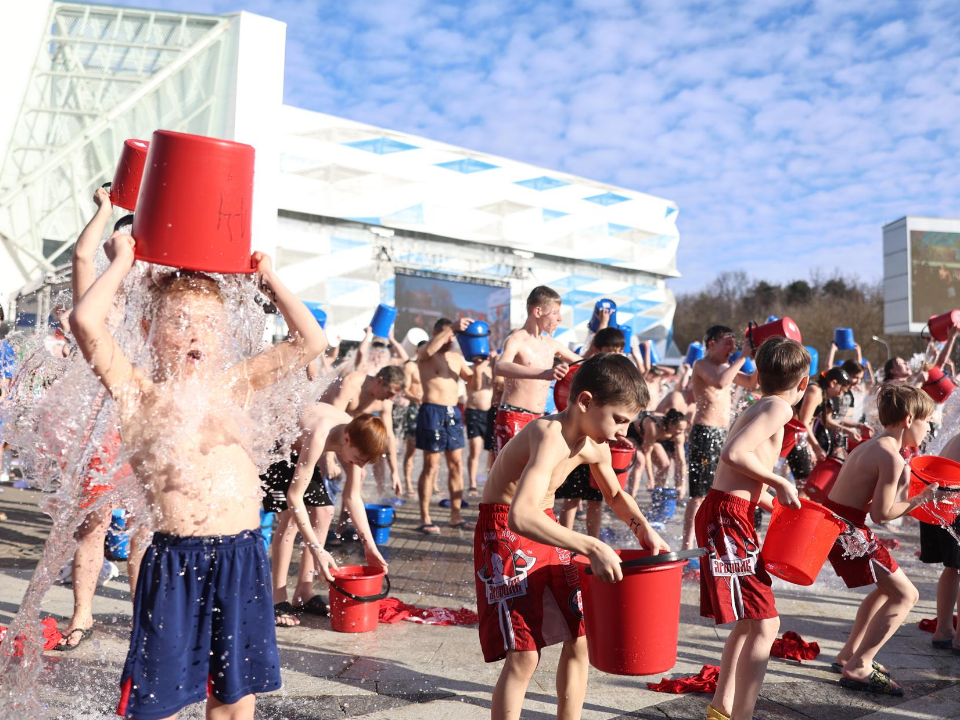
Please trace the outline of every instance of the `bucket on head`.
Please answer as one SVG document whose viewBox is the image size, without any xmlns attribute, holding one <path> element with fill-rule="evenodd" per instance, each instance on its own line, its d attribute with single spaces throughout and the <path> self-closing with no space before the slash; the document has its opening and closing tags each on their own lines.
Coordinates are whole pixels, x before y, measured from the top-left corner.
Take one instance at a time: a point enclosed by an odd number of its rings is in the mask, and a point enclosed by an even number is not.
<svg viewBox="0 0 960 720">
<path fill-rule="evenodd" d="M 332 629 L 339 632 L 354 633 L 370 632 L 377 627 L 379 614 L 380 601 L 389 595 L 390 582 L 383 568 L 366 566 L 342 566 L 332 573 L 336 581 L 330 583 L 329 602 Z"/>
<path fill-rule="evenodd" d="M 372 504 L 366 504 L 365 507 L 367 517 L 370 528 L 373 535 L 375 544 L 379 546 L 387 543 L 390 535 L 390 529 L 394 520 L 394 508 L 392 505 Z"/>
<path fill-rule="evenodd" d="M 819 359 L 819 355 L 817 350 L 811 346 L 804 346 L 810 355 L 811 358 L 809 375 L 812 377 L 818 374 Z"/>
<path fill-rule="evenodd" d="M 910 476 L 909 497 L 914 497 L 924 490 L 927 485 L 936 482 L 942 487 L 960 490 L 960 463 L 937 456 L 928 455 L 915 457 L 909 463 L 911 472 Z M 939 524 L 941 517 L 945 523 L 952 523 L 960 514 L 960 492 L 958 492 L 953 505 L 940 505 L 933 507 L 927 503 L 912 510 L 910 514 L 921 521 L 932 524 Z"/>
<path fill-rule="evenodd" d="M 327 318 L 327 314 L 321 307 L 319 303 L 308 301 L 304 301 L 304 304 L 308 309 L 317 321 L 321 328 L 325 329 Z"/>
<path fill-rule="evenodd" d="M 651 492 L 651 505 L 654 512 L 662 522 L 674 517 L 676 510 L 676 505 L 679 495 L 679 491 L 675 488 L 656 487 Z"/>
<path fill-rule="evenodd" d="M 950 312 L 935 316 L 931 316 L 928 322 L 928 326 L 931 337 L 938 342 L 944 342 L 948 340 L 948 333 L 950 328 L 954 326 L 960 325 L 960 310 L 952 310 Z"/>
<path fill-rule="evenodd" d="M 613 443 L 610 443 L 612 466 L 622 489 L 625 489 L 627 484 L 630 470 L 636 462 L 636 449 L 630 442 L 623 440 L 619 440 Z M 600 489 L 591 468 L 589 484 L 592 489 Z"/>
<path fill-rule="evenodd" d="M 747 374 L 752 374 L 757 369 L 752 358 L 747 358 L 742 366 L 741 371 Z M 736 351 L 730 358 L 730 362 L 731 364 L 737 361 L 742 355 L 742 351 Z"/>
<path fill-rule="evenodd" d="M 370 324 L 374 337 L 388 338 L 397 314 L 397 308 L 381 303 L 376 309 Z"/>
<path fill-rule="evenodd" d="M 852 329 L 848 327 L 839 327 L 835 329 L 834 338 L 834 343 L 839 350 L 855 350 L 855 345 L 854 335 Z"/>
<path fill-rule="evenodd" d="M 704 349 L 702 344 L 698 342 L 694 342 L 689 345 L 684 361 L 684 363 L 691 366 L 698 360 L 703 358 L 704 354 Z"/>
<path fill-rule="evenodd" d="M 620 675 L 649 675 L 670 670 L 676 662 L 680 615 L 682 574 L 687 558 L 702 556 L 703 549 L 654 556 L 647 550 L 615 550 L 622 560 L 623 579 L 615 583 L 606 583 L 596 578 L 590 571 L 590 560 L 584 556 L 576 556 L 573 561 L 579 570 L 589 661 L 592 666 L 604 672 Z"/>
<path fill-rule="evenodd" d="M 746 334 L 755 349 L 759 349 L 763 342 L 770 337 L 784 337 L 801 342 L 802 338 L 799 328 L 791 318 L 787 317 L 782 318 L 759 326 L 751 325 L 748 329 Z"/>
<path fill-rule="evenodd" d="M 928 372 L 928 379 L 923 383 L 922 388 L 937 404 L 942 403 L 956 390 L 956 386 L 950 377 L 944 373 L 939 367 L 933 367 Z"/>
<path fill-rule="evenodd" d="M 110 187 L 110 199 L 112 204 L 131 211 L 136 210 L 141 183 L 150 143 L 146 141 L 135 139 L 129 139 L 124 142 L 118 163 Z"/>
<path fill-rule="evenodd" d="M 251 273 L 251 223 L 253 192 L 254 148 L 244 144 L 197 135 L 158 130 L 152 135 L 132 232 L 136 240 L 135 255 L 138 260 L 196 271 L 223 273 Z"/>
<path fill-rule="evenodd" d="M 462 353 L 466 359 L 472 361 L 476 359 L 482 359 L 490 356 L 490 352 L 489 337 L 490 333 L 489 325 L 485 322 L 481 321 L 474 321 L 463 332 L 457 333 L 457 337 Z"/>
<path fill-rule="evenodd" d="M 829 495 L 842 467 L 842 462 L 835 457 L 829 457 L 816 463 L 803 485 L 804 492 L 815 502 L 824 502 Z"/>
<path fill-rule="evenodd" d="M 417 353 L 418 345 L 424 341 L 429 341 L 429 336 L 423 328 L 413 327 L 407 333 L 401 344 L 411 358 L 415 359 Z"/>
<path fill-rule="evenodd" d="M 588 327 L 590 331 L 595 333 L 598 331 L 600 324 L 599 311 L 602 309 L 608 309 L 612 310 L 611 314 L 609 318 L 608 327 L 617 327 L 616 309 L 617 309 L 616 303 L 610 299 L 605 298 L 597 301 L 595 307 L 593 315 L 588 323 Z"/>
<path fill-rule="evenodd" d="M 570 365 L 566 375 L 554 384 L 554 400 L 556 407 L 559 411 L 565 410 L 567 406 L 571 387 L 574 376 L 581 366 L 582 362 L 581 360 Z"/>
<path fill-rule="evenodd" d="M 769 573 L 796 585 L 809 585 L 813 583 L 827 558 L 844 525 L 830 510 L 810 500 L 802 499 L 800 510 L 783 506 L 774 498 L 773 510 L 761 553 L 765 567 Z"/>
<path fill-rule="evenodd" d="M 129 539 L 130 535 L 129 531 L 126 527 L 126 509 L 115 509 L 112 514 L 110 525 L 107 532 L 105 540 L 105 551 L 108 558 L 112 560 L 127 560 L 129 556 Z"/>
</svg>

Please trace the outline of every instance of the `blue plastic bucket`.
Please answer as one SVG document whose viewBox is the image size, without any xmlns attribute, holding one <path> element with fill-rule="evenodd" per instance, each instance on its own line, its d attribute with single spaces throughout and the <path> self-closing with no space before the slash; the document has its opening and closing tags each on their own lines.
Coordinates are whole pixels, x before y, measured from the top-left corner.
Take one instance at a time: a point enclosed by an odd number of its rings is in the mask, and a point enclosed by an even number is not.
<svg viewBox="0 0 960 720">
<path fill-rule="evenodd" d="M 752 358 L 747 358 L 742 366 L 741 371 L 748 374 L 752 374 L 755 371 L 756 367 Z M 742 353 L 741 351 L 736 351 L 730 358 L 730 363 L 737 361 L 741 357 Z"/>
<path fill-rule="evenodd" d="M 651 494 L 651 502 L 652 506 L 661 518 L 661 522 L 671 518 L 675 515 L 677 500 L 680 492 L 674 488 L 664 488 L 658 487 L 653 490 Z"/>
<path fill-rule="evenodd" d="M 465 331 L 457 334 L 457 338 L 464 357 L 471 361 L 480 358 L 489 357 L 490 353 L 489 337 L 490 333 L 489 325 L 485 322 L 481 321 L 475 321 L 468 326 Z"/>
<path fill-rule="evenodd" d="M 852 329 L 848 327 L 835 328 L 834 339 L 834 344 L 841 350 L 855 350 L 855 345 L 854 335 Z"/>
<path fill-rule="evenodd" d="M 653 365 L 662 363 L 662 361 L 654 341 L 650 339 L 649 344 L 649 354 L 645 349 L 642 353 L 647 363 Z"/>
<path fill-rule="evenodd" d="M 617 305 L 612 299 L 604 298 L 597 301 L 593 315 L 588 324 L 589 331 L 596 333 L 599 329 L 599 311 L 602 309 L 610 309 L 613 311 L 610 316 L 609 320 L 608 327 L 617 327 L 616 311 Z"/>
<path fill-rule="evenodd" d="M 325 311 L 321 309 L 320 304 L 315 302 L 306 302 L 305 300 L 304 304 L 318 322 L 321 328 L 325 329 L 327 319 L 327 315 Z"/>
<path fill-rule="evenodd" d="M 624 352 L 629 354 L 631 350 L 632 336 L 632 327 L 625 325 L 620 325 L 619 330 L 623 333 L 625 340 L 625 345 Z"/>
<path fill-rule="evenodd" d="M 274 530 L 275 513 L 271 512 L 265 512 L 262 508 L 260 511 L 260 519 L 261 523 L 260 528 L 266 549 L 269 550 L 272 538 L 273 528 Z"/>
<path fill-rule="evenodd" d="M 390 505 L 370 504 L 365 505 L 368 522 L 374 537 L 374 541 L 376 545 L 383 545 L 387 543 L 389 539 L 390 529 L 393 523 L 394 517 L 394 507 Z"/>
<path fill-rule="evenodd" d="M 780 319 L 778 316 L 771 315 L 767 317 L 766 323 L 768 323 L 775 322 Z"/>
<path fill-rule="evenodd" d="M 115 509 L 112 514 L 110 526 L 106 535 L 106 546 L 105 551 L 108 558 L 112 560 L 127 560 L 129 556 L 129 533 L 126 528 L 126 509 Z"/>
<path fill-rule="evenodd" d="M 688 365 L 692 366 L 696 361 L 703 358 L 704 354 L 704 348 L 702 344 L 698 342 L 693 342 L 688 347 L 684 362 Z"/>
<path fill-rule="evenodd" d="M 810 368 L 810 377 L 818 374 L 819 359 L 819 355 L 817 350 L 810 346 L 804 346 L 810 355 L 811 359 Z"/>
<path fill-rule="evenodd" d="M 381 303 L 377 307 L 370 324 L 374 336 L 384 338 L 389 337 L 391 329 L 397 314 L 397 308 Z"/>
</svg>

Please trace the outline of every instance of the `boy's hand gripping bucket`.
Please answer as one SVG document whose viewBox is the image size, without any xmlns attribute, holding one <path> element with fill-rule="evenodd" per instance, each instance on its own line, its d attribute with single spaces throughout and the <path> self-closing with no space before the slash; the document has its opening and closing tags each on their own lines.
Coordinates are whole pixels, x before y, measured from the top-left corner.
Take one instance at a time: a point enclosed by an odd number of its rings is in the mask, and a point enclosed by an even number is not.
<svg viewBox="0 0 960 720">
<path fill-rule="evenodd" d="M 571 364 L 566 375 L 554 384 L 554 402 L 558 411 L 564 411 L 568 404 L 570 390 L 574 376 L 579 369 L 583 361 L 578 361 Z"/>
<path fill-rule="evenodd" d="M 947 375 L 938 367 L 933 367 L 928 372 L 928 380 L 922 384 L 922 389 L 938 404 L 945 402 L 956 388 L 951 378 Z"/>
<path fill-rule="evenodd" d="M 573 560 L 580 572 L 582 602 L 590 664 L 599 670 L 618 675 L 646 675 L 664 672 L 672 668 L 676 662 L 680 614 L 682 572 L 687 559 L 702 556 L 705 550 L 698 548 L 690 551 L 653 555 L 647 550 L 615 550 L 622 560 L 623 579 L 616 583 L 605 583 L 592 575 L 589 558 L 577 555 Z"/>
<path fill-rule="evenodd" d="M 383 569 L 366 566 L 342 566 L 333 573 L 336 582 L 330 583 L 329 602 L 332 629 L 339 632 L 352 633 L 359 633 L 372 631 L 377 627 L 379 615 L 380 600 L 386 598 L 390 589 L 390 580 Z"/>
<path fill-rule="evenodd" d="M 608 309 L 612 311 L 610 315 L 607 327 L 618 327 L 616 314 L 617 306 L 613 300 L 606 298 L 596 301 L 594 312 L 588 324 L 588 329 L 595 334 L 600 328 L 600 322 L 599 311 L 602 309 Z"/>
<path fill-rule="evenodd" d="M 476 321 L 472 323 L 462 332 L 457 333 L 457 339 L 464 357 L 470 362 L 480 359 L 484 359 L 490 356 L 490 348 L 489 341 L 490 331 L 489 326 L 486 322 L 480 321 Z"/>
<path fill-rule="evenodd" d="M 124 143 L 116 170 L 109 189 L 111 204 L 132 211 L 136 210 L 141 183 L 150 143 L 146 141 L 135 139 L 128 139 Z"/>
<path fill-rule="evenodd" d="M 834 343 L 839 350 L 854 350 L 856 346 L 853 331 L 850 327 L 839 327 L 835 329 L 834 338 Z"/>
<path fill-rule="evenodd" d="M 746 333 L 747 337 L 753 345 L 754 350 L 758 350 L 764 341 L 771 337 L 785 337 L 802 343 L 802 337 L 799 329 L 795 322 L 789 317 L 784 317 L 775 321 L 766 323 L 760 326 L 750 323 Z"/>
<path fill-rule="evenodd" d="M 381 303 L 378 306 L 371 321 L 371 325 L 372 332 L 375 337 L 388 338 L 397 314 L 397 308 Z"/>
<path fill-rule="evenodd" d="M 219 273 L 252 273 L 251 250 L 251 223 L 253 192 L 254 148 L 244 144 L 202 136 L 159 130 L 154 132 L 150 146 L 132 231 L 136 241 L 135 254 L 138 260 L 190 270 Z"/>
<path fill-rule="evenodd" d="M 960 492 L 960 464 L 950 459 L 930 455 L 914 457 L 909 464 L 911 473 L 909 491 L 909 498 L 915 497 L 929 485 L 936 481 L 944 490 Z M 931 524 L 952 523 L 960 514 L 960 493 L 952 499 L 952 505 L 940 504 L 934 506 L 925 503 L 908 513 L 923 522 Z"/>
<path fill-rule="evenodd" d="M 937 316 L 931 316 L 928 322 L 928 326 L 930 335 L 933 339 L 939 342 L 944 342 L 948 340 L 948 334 L 951 327 L 960 325 L 960 310 L 954 310 Z"/>
<path fill-rule="evenodd" d="M 769 573 L 796 585 L 812 585 L 845 524 L 828 509 L 812 501 L 801 499 L 801 509 L 787 508 L 774 499 L 773 512 L 761 552 L 764 565 Z"/>
</svg>

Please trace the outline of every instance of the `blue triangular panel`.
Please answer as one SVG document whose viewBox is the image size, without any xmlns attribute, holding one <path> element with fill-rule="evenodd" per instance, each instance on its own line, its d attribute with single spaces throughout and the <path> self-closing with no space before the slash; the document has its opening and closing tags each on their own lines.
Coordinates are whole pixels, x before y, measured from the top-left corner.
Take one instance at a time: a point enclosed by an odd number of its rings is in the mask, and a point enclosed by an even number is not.
<svg viewBox="0 0 960 720">
<path fill-rule="evenodd" d="M 344 238 L 330 237 L 330 249 L 331 253 L 337 253 L 343 251 L 355 249 L 355 248 L 369 245 L 365 241 Z"/>
<path fill-rule="evenodd" d="M 383 137 L 366 140 L 347 143 L 344 144 L 350 147 L 380 155 L 390 154 L 415 149 L 418 147 L 413 145 Z"/>
<path fill-rule="evenodd" d="M 606 206 L 617 204 L 629 200 L 629 198 L 611 192 L 607 192 L 599 195 L 583 198 L 587 201 Z"/>
<path fill-rule="evenodd" d="M 569 215 L 570 214 L 565 212 L 543 208 L 542 211 L 542 218 L 544 222 L 549 222 L 556 219 Z"/>
<path fill-rule="evenodd" d="M 539 177 L 516 182 L 514 183 L 538 191 L 544 191 L 569 185 L 571 183 L 547 176 L 541 176 Z"/>
<path fill-rule="evenodd" d="M 381 218 L 377 217 L 349 217 L 345 219 L 352 221 L 365 224 L 378 225 L 382 224 Z"/>
<path fill-rule="evenodd" d="M 617 235 L 627 231 L 635 229 L 629 226 L 622 225 L 613 223 L 607 223 L 607 235 Z"/>
<path fill-rule="evenodd" d="M 498 166 L 478 160 L 474 158 L 466 158 L 464 159 L 435 164 L 439 167 L 465 174 L 469 174 L 498 168 Z"/>
<path fill-rule="evenodd" d="M 665 218 L 669 218 L 672 215 L 677 212 L 677 208 L 672 207 L 668 207 L 666 210 Z"/>
<path fill-rule="evenodd" d="M 588 322 L 593 314 L 593 309 L 579 308 L 574 307 L 573 312 L 574 325 L 580 325 L 581 323 Z"/>
<path fill-rule="evenodd" d="M 422 204 L 417 204 L 388 215 L 386 219 L 393 222 L 408 224 L 424 224 L 424 210 Z"/>
</svg>

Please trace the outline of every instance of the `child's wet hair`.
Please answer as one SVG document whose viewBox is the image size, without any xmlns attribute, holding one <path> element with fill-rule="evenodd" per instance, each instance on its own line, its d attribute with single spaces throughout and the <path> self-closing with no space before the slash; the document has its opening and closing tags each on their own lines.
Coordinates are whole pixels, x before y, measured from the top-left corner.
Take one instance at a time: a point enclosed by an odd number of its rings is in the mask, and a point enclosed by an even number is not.
<svg viewBox="0 0 960 720">
<path fill-rule="evenodd" d="M 156 281 L 156 287 L 161 297 L 184 293 L 203 295 L 210 295 L 223 303 L 223 294 L 219 284 L 214 278 L 202 272 L 186 270 L 176 270 L 160 277 Z"/>
<path fill-rule="evenodd" d="M 861 375 L 865 373 L 865 367 L 855 360 L 849 359 L 844 361 L 840 367 L 845 371 L 846 371 L 851 378 Z"/>
<path fill-rule="evenodd" d="M 649 392 L 645 381 L 634 363 L 624 355 L 617 353 L 600 353 L 583 362 L 573 379 L 570 391 L 571 404 L 584 391 L 590 392 L 595 402 L 601 405 L 627 405 L 640 411 L 649 404 Z"/>
<path fill-rule="evenodd" d="M 625 348 L 626 342 L 625 336 L 621 330 L 617 328 L 608 327 L 600 330 L 595 334 L 591 344 L 595 349 L 611 348 L 619 352 Z"/>
<path fill-rule="evenodd" d="M 877 401 L 879 420 L 884 427 L 892 426 L 901 422 L 909 415 L 915 420 L 925 420 L 932 416 L 936 409 L 936 405 L 929 395 L 922 390 L 909 385 L 901 384 L 884 384 L 878 392 Z"/>
<path fill-rule="evenodd" d="M 345 428 L 345 433 L 349 435 L 351 444 L 358 452 L 365 463 L 370 463 L 387 453 L 388 445 L 386 429 L 382 419 L 371 414 L 361 414 L 352 420 Z"/>
<path fill-rule="evenodd" d="M 560 295 L 550 287 L 541 285 L 534 288 L 528 296 L 526 304 L 528 313 L 537 307 L 546 307 L 554 302 L 559 303 L 562 301 Z"/>
<path fill-rule="evenodd" d="M 826 388 L 831 382 L 835 382 L 842 387 L 849 387 L 853 384 L 851 377 L 843 367 L 835 367 L 821 372 L 816 381 L 822 388 Z"/>
<path fill-rule="evenodd" d="M 703 339 L 703 344 L 704 348 L 709 348 L 709 343 L 718 341 L 727 335 L 735 335 L 734 331 L 729 327 L 721 325 L 714 325 L 707 329 Z"/>
<path fill-rule="evenodd" d="M 761 391 L 764 395 L 776 394 L 798 387 L 801 379 L 809 374 L 811 358 L 805 347 L 795 340 L 782 337 L 772 337 L 763 342 L 756 354 L 755 360 Z"/>
<path fill-rule="evenodd" d="M 404 381 L 404 374 L 401 367 L 392 365 L 386 365 L 379 370 L 376 377 L 380 378 L 384 385 L 390 385 L 397 384 L 402 385 Z"/>
<path fill-rule="evenodd" d="M 435 323 L 433 330 L 434 334 L 438 334 L 447 327 L 452 326 L 454 322 L 446 318 L 439 318 Z"/>
<path fill-rule="evenodd" d="M 666 411 L 664 418 L 664 425 L 667 427 L 678 424 L 686 419 L 686 415 L 675 408 L 671 408 Z"/>
</svg>

